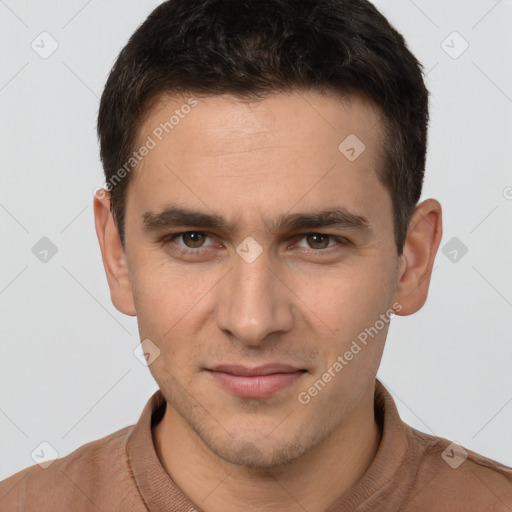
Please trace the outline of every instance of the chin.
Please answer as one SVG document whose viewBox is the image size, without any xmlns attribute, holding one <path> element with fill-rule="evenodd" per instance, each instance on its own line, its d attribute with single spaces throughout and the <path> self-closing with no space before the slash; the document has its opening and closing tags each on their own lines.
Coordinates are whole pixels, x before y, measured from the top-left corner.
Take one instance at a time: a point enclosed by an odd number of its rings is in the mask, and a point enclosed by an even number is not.
<svg viewBox="0 0 512 512">
<path fill-rule="evenodd" d="M 251 441 L 242 440 L 235 442 L 232 438 L 223 440 L 222 443 L 211 442 L 211 440 L 203 440 L 211 452 L 223 460 L 233 465 L 249 469 L 275 473 L 281 468 L 288 466 L 298 459 L 308 451 L 308 446 L 303 442 L 291 442 L 290 439 L 282 440 L 282 444 L 275 446 L 268 442 L 262 443 L 257 440 Z M 265 435 L 261 437 L 265 440 Z"/>
</svg>

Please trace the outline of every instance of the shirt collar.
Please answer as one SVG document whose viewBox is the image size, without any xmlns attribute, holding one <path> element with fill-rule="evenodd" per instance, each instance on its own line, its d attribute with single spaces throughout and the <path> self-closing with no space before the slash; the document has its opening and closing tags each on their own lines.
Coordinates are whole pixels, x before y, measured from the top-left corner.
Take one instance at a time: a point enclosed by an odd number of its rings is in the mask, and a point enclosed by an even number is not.
<svg viewBox="0 0 512 512">
<path fill-rule="evenodd" d="M 353 511 L 357 506 L 359 510 L 375 510 L 375 505 L 371 504 L 368 508 L 362 506 L 374 497 L 380 510 L 384 511 L 384 501 L 382 497 L 391 486 L 394 500 L 400 500 L 399 496 L 408 490 L 415 473 L 410 468 L 413 457 L 413 452 L 410 440 L 410 427 L 401 420 L 393 398 L 381 382 L 376 378 L 375 383 L 374 406 L 375 418 L 381 429 L 382 435 L 380 444 L 374 458 L 360 480 L 350 489 L 330 506 L 326 512 L 346 512 Z"/>
<path fill-rule="evenodd" d="M 373 460 L 361 479 L 348 491 L 329 507 L 328 512 L 347 512 L 355 509 L 376 494 L 381 492 L 394 481 L 394 491 L 398 493 L 397 482 L 406 487 L 411 477 L 409 472 L 403 470 L 403 463 L 407 456 L 410 447 L 408 431 L 410 427 L 402 422 L 393 399 L 382 383 L 376 378 L 375 383 L 374 406 L 376 420 L 380 426 L 382 434 L 381 442 Z M 171 509 L 177 512 L 186 512 L 198 509 L 178 487 L 165 470 L 159 459 L 154 447 L 151 428 L 162 418 L 165 411 L 166 403 L 161 391 L 157 390 L 149 399 L 127 442 L 126 450 L 135 481 L 147 507 L 152 511 Z M 397 475 L 402 469 L 402 474 L 397 480 Z"/>
<path fill-rule="evenodd" d="M 197 510 L 194 505 L 178 487 L 170 477 L 161 463 L 154 447 L 151 427 L 160 421 L 165 411 L 166 401 L 159 389 L 150 398 L 145 406 L 138 422 L 135 426 L 130 437 L 127 442 L 126 450 L 135 480 L 146 506 L 150 511 L 173 510 L 177 512 L 187 512 L 191 510 Z"/>
</svg>

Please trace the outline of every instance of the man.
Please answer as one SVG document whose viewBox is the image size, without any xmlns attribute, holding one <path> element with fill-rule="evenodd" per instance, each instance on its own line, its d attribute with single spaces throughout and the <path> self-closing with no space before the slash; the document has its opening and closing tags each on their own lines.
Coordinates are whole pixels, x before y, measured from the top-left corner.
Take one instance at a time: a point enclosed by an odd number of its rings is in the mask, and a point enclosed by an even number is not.
<svg viewBox="0 0 512 512">
<path fill-rule="evenodd" d="M 422 433 L 401 422 L 391 395 L 376 378 L 392 316 L 415 314 L 426 301 L 432 268 L 442 235 L 442 215 L 440 203 L 432 198 L 419 203 L 424 173 L 429 99 L 418 63 L 396 31 L 371 4 L 363 0 L 171 0 L 160 5 L 137 30 L 119 56 L 101 98 L 98 128 L 107 186 L 94 199 L 96 227 L 112 301 L 119 311 L 137 317 L 142 346 L 151 372 L 160 388 L 149 400 L 138 423 L 81 447 L 45 468 L 29 467 L 0 483 L 1 510 L 260 511 L 502 511 L 512 509 L 512 470 L 447 440 Z"/>
</svg>

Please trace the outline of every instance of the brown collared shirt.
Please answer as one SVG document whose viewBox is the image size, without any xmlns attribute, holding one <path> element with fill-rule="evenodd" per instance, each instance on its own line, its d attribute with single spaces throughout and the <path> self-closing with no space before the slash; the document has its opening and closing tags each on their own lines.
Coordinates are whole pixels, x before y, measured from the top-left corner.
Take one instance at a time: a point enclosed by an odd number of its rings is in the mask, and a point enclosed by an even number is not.
<svg viewBox="0 0 512 512">
<path fill-rule="evenodd" d="M 512 512 L 512 469 L 476 453 L 453 444 L 449 440 L 420 432 L 402 421 L 392 397 L 380 381 L 375 379 L 375 416 L 381 426 L 382 438 L 376 456 L 361 479 L 325 512 Z M 45 469 L 36 464 L 13 475 L 0 483 L 0 512 L 57 512 L 61 511 L 100 512 L 118 511 L 123 512 L 201 512 L 200 506 L 193 503 L 185 496 L 169 476 L 160 462 L 153 444 L 151 428 L 163 417 L 166 403 L 159 389 L 148 400 L 137 423 L 80 447 L 68 455 L 55 460 Z"/>
</svg>

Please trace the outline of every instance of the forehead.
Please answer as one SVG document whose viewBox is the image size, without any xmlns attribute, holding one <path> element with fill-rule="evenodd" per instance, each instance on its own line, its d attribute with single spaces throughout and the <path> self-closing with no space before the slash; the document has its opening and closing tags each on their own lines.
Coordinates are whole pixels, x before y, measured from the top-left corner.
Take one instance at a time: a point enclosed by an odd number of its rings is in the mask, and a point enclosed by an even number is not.
<svg viewBox="0 0 512 512">
<path fill-rule="evenodd" d="M 139 124 L 138 137 L 141 144 L 146 136 L 151 135 L 159 143 L 166 138 L 165 144 L 176 142 L 175 147 L 194 147 L 199 155 L 211 154 L 219 157 L 223 149 L 229 152 L 234 144 L 250 150 L 264 144 L 269 140 L 284 139 L 288 147 L 296 146 L 297 151 L 301 148 L 304 139 L 308 139 L 308 146 L 319 145 L 330 146 L 344 135 L 357 134 L 361 139 L 377 143 L 375 149 L 382 149 L 383 139 L 381 135 L 383 120 L 380 108 L 359 94 L 343 95 L 327 92 L 294 90 L 293 92 L 267 94 L 262 100 L 250 100 L 227 94 L 212 96 L 199 96 L 192 94 L 162 94 L 150 102 Z M 329 138 L 314 136 L 323 132 L 331 132 Z M 189 139 L 191 124 L 197 137 Z"/>
<path fill-rule="evenodd" d="M 135 168 L 128 191 L 127 210 L 132 206 L 139 211 L 157 211 L 172 203 L 201 207 L 233 219 L 238 216 L 255 220 L 251 212 L 267 219 L 295 210 L 343 206 L 368 218 L 382 216 L 382 207 L 391 212 L 389 195 L 378 179 L 377 172 L 383 161 L 383 132 L 380 110 L 370 102 L 358 96 L 342 97 L 310 91 L 277 93 L 258 101 L 248 101 L 229 95 L 203 97 L 194 95 L 162 96 L 152 104 L 140 125 L 139 144 L 152 146 Z"/>
</svg>

